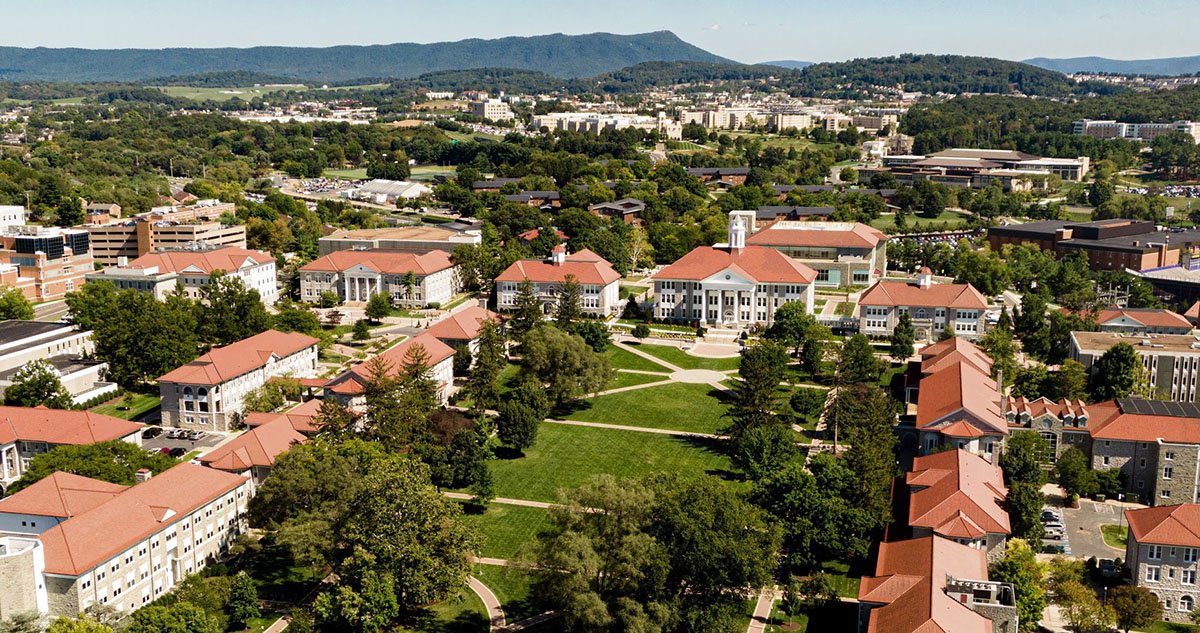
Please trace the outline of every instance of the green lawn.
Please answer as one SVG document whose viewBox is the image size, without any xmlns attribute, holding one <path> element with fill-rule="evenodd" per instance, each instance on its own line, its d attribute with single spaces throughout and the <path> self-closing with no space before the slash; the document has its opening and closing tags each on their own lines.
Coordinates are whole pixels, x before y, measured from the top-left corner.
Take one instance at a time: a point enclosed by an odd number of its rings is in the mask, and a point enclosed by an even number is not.
<svg viewBox="0 0 1200 633">
<path fill-rule="evenodd" d="M 555 424 L 541 424 L 534 447 L 526 449 L 523 457 L 491 461 L 497 496 L 548 502 L 558 501 L 558 489 L 579 487 L 598 474 L 609 474 L 619 478 L 634 478 L 657 472 L 671 472 L 686 477 L 694 477 L 704 473 L 723 475 L 731 472 L 730 462 L 719 441 L 636 432 Z"/>
<path fill-rule="evenodd" d="M 547 610 L 532 593 L 533 576 L 527 571 L 515 568 L 483 565 L 477 565 L 474 576 L 494 592 L 505 613 L 507 622 L 511 623 L 537 615 Z"/>
<path fill-rule="evenodd" d="M 619 371 L 614 373 L 614 378 L 609 382 L 606 388 L 611 389 L 653 383 L 667 380 L 665 376 L 647 374 L 624 372 Z"/>
<path fill-rule="evenodd" d="M 483 602 L 469 589 L 464 587 L 452 593 L 446 600 L 429 606 L 413 617 L 403 626 L 392 630 L 397 633 L 486 633 L 490 629 Z"/>
<path fill-rule="evenodd" d="M 738 370 L 740 363 L 740 356 L 724 358 L 704 358 L 691 355 L 679 348 L 673 346 L 641 343 L 629 343 L 629 345 L 635 345 L 642 351 L 672 364 L 683 369 L 706 369 L 718 371 Z"/>
<path fill-rule="evenodd" d="M 336 169 L 326 169 L 323 174 L 326 178 L 335 178 L 357 180 L 367 179 L 366 168 Z"/>
<path fill-rule="evenodd" d="M 580 408 L 565 414 L 567 419 L 601 423 L 625 425 L 703 433 L 716 433 L 720 427 L 727 425 L 727 421 L 722 418 L 728 406 L 713 394 L 713 388 L 704 384 L 668 383 L 664 385 L 594 397 L 579 402 Z"/>
<path fill-rule="evenodd" d="M 132 404 L 127 408 L 123 396 L 91 408 L 91 412 L 129 420 L 136 419 L 161 406 L 161 399 L 158 395 L 135 394 Z"/>
<path fill-rule="evenodd" d="M 643 321 L 627 319 L 618 319 L 617 323 L 623 325 L 627 325 L 631 327 L 635 327 L 639 325 L 645 325 L 653 330 L 663 330 L 691 334 L 695 333 L 695 328 L 691 326 L 682 325 L 670 323 L 647 323 Z"/>
<path fill-rule="evenodd" d="M 844 597 L 857 599 L 861 578 L 849 575 L 849 569 L 848 565 L 838 562 L 825 562 L 822 566 L 840 596 Z"/>
<path fill-rule="evenodd" d="M 530 542 L 547 523 L 549 511 L 539 508 L 492 503 L 483 514 L 465 514 L 464 518 L 467 523 L 476 527 L 484 538 L 484 542 L 477 555 L 489 558 L 512 559 L 516 557 L 526 543 Z"/>
<path fill-rule="evenodd" d="M 1161 621 L 1150 627 L 1139 629 L 1133 629 L 1136 631 L 1140 631 L 1144 633 L 1195 633 L 1200 632 L 1200 626 L 1178 623 L 1173 623 Z"/>
<path fill-rule="evenodd" d="M 257 618 L 250 618 L 244 631 L 248 633 L 261 633 L 271 626 L 274 622 L 278 620 L 281 615 L 280 613 L 272 612 L 267 611 Z"/>
<path fill-rule="evenodd" d="M 834 311 L 838 316 L 852 316 L 854 310 L 855 304 L 849 301 L 844 301 L 836 304 Z"/>
<path fill-rule="evenodd" d="M 961 214 L 946 210 L 933 219 L 914 214 L 907 217 L 907 227 L 911 229 L 921 228 L 934 224 L 945 224 L 950 228 L 967 223 L 968 217 Z M 884 215 L 870 222 L 871 226 L 878 229 L 895 229 L 895 215 Z"/>
<path fill-rule="evenodd" d="M 1115 549 L 1126 550 L 1128 529 L 1125 525 L 1113 525 L 1109 524 L 1101 526 L 1101 531 L 1105 544 Z"/>
<path fill-rule="evenodd" d="M 613 344 L 610 344 L 605 350 L 604 354 L 608 357 L 613 367 L 619 369 L 626 369 L 670 373 L 668 368 Z"/>
</svg>

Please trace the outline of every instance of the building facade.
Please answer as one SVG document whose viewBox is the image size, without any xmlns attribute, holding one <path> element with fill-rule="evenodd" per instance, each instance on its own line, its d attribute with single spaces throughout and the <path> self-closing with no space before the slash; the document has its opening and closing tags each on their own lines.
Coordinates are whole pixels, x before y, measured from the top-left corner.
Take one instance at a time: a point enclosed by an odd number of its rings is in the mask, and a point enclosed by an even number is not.
<svg viewBox="0 0 1200 633">
<path fill-rule="evenodd" d="M 88 234 L 82 230 L 18 225 L 8 227 L 0 236 L 0 284 L 20 289 L 27 299 L 37 302 L 59 299 L 82 286 L 85 274 L 93 269 L 93 259 Z"/>
<path fill-rule="evenodd" d="M 1197 475 L 1200 470 L 1200 407 L 1192 403 L 1144 400 L 1139 398 L 1126 398 L 1089 405 L 1092 452 L 1091 457 L 1093 470 L 1119 469 L 1128 494 L 1135 495 L 1137 500 L 1150 506 L 1200 502 Z"/>
<path fill-rule="evenodd" d="M 227 225 L 220 222 L 200 219 L 190 220 L 152 220 L 142 217 L 118 222 L 79 227 L 88 232 L 92 242 L 94 255 L 97 262 L 105 266 L 119 266 L 122 260 L 132 260 L 155 251 L 195 249 L 199 244 L 209 249 L 227 247 L 245 249 L 247 245 L 245 225 Z"/>
<path fill-rule="evenodd" d="M 94 346 L 91 332 L 66 323 L 33 321 L 5 320 L 0 322 L 0 395 L 12 382 L 13 377 L 33 360 L 44 360 L 49 363 L 73 401 L 79 403 L 117 390 L 117 385 L 105 380 L 108 367 L 106 363 L 93 358 Z"/>
<path fill-rule="evenodd" d="M 364 302 L 381 293 L 389 296 L 393 304 L 420 307 L 432 304 L 446 304 L 458 293 L 458 268 L 451 261 L 448 252 L 437 250 L 418 255 L 412 253 L 380 250 L 334 251 L 313 261 L 300 268 L 301 298 L 307 302 L 319 302 L 322 293 L 333 292 L 344 302 Z"/>
<path fill-rule="evenodd" d="M 156 292 L 166 280 L 162 277 L 174 273 L 177 288 L 181 289 L 188 298 L 201 299 L 201 289 L 212 283 L 213 276 L 219 273 L 226 276 L 240 279 L 246 288 L 257 291 L 262 302 L 267 305 L 274 305 L 279 296 L 275 258 L 265 252 L 233 247 L 226 247 L 212 250 L 170 251 L 152 253 L 144 255 L 129 263 L 127 267 L 119 267 L 112 275 L 113 279 L 124 282 L 131 287 Z M 146 271 L 143 286 L 137 286 L 134 273 L 139 270 Z"/>
<path fill-rule="evenodd" d="M 1151 508 L 1126 510 L 1125 515 L 1129 528 L 1125 557 L 1125 562 L 1133 585 L 1146 588 L 1162 603 L 1164 619 L 1171 622 L 1190 623 L 1191 612 L 1196 609 L 1200 593 L 1197 583 L 1198 563 L 1200 556 L 1200 506 L 1189 503 Z"/>
<path fill-rule="evenodd" d="M 1192 336 L 1158 334 L 1140 335 L 1115 332 L 1072 332 L 1070 336 L 1070 358 L 1082 364 L 1091 374 L 1095 363 L 1101 356 L 1118 343 L 1126 343 L 1132 346 L 1142 360 L 1150 389 L 1166 399 L 1196 403 L 1200 376 L 1200 343 Z"/>
<path fill-rule="evenodd" d="M 851 223 L 783 220 L 771 223 L 749 235 L 747 245 L 772 248 L 816 271 L 815 285 L 838 287 L 869 286 L 887 274 L 886 245 L 888 238 L 882 232 L 861 223 Z"/>
<path fill-rule="evenodd" d="M 162 407 L 162 425 L 219 432 L 229 431 L 242 412 L 244 399 L 249 393 L 263 386 L 269 379 L 279 377 L 302 378 L 315 376 L 317 365 L 317 339 L 298 333 L 286 333 L 270 330 L 217 349 L 158 378 Z"/>
<path fill-rule="evenodd" d="M 1086 455 L 1091 455 L 1092 449 L 1089 422 L 1090 418 L 1086 405 L 1080 400 L 1053 402 L 1045 398 L 1031 400 L 1021 397 L 1009 397 L 1004 400 L 1004 412 L 1010 435 L 1021 432 L 1035 432 L 1047 442 L 1048 451 L 1044 458 L 1045 463 L 1053 465 L 1066 449 L 1072 447 L 1079 449 Z"/>
<path fill-rule="evenodd" d="M 483 237 L 478 229 L 470 228 L 456 230 L 432 226 L 408 226 L 371 229 L 337 229 L 332 233 L 318 240 L 319 252 L 323 256 L 338 251 L 374 249 L 400 251 L 421 254 L 436 250 L 444 251 L 450 254 L 457 245 L 479 245 Z"/>
<path fill-rule="evenodd" d="M 861 295 L 858 306 L 859 331 L 868 336 L 877 337 L 889 337 L 898 323 L 901 314 L 909 314 L 917 341 L 936 341 L 945 330 L 969 340 L 977 340 L 986 332 L 986 298 L 970 284 L 934 284 L 929 268 L 922 268 L 915 283 L 880 280 Z"/>
<path fill-rule="evenodd" d="M 1200 259 L 1192 256 L 1200 247 L 1200 230 L 1189 230 L 1174 232 L 1158 231 L 1154 222 L 1117 218 L 1082 223 L 1057 220 L 1051 220 L 988 228 L 988 241 L 992 250 L 1000 252 L 1005 244 L 1033 244 L 1060 257 L 1074 251 L 1081 251 L 1086 255 L 1092 270 L 1123 270 L 1144 271 L 1186 264 L 1190 266 L 1200 265 Z"/>
<path fill-rule="evenodd" d="M 605 259 L 587 249 L 568 255 L 564 246 L 558 245 L 547 260 L 520 260 L 512 264 L 496 278 L 497 308 L 502 311 L 515 309 L 521 286 L 526 280 L 532 284 L 534 293 L 540 303 L 545 314 L 553 314 L 560 300 L 563 284 L 570 279 L 579 285 L 581 310 L 585 313 L 594 316 L 609 316 L 618 310 L 620 276 Z"/>
<path fill-rule="evenodd" d="M 0 406 L 0 488 L 6 488 L 21 477 L 34 457 L 57 446 L 94 444 L 99 442 L 121 440 L 141 446 L 142 424 L 86 411 Z"/>
</svg>

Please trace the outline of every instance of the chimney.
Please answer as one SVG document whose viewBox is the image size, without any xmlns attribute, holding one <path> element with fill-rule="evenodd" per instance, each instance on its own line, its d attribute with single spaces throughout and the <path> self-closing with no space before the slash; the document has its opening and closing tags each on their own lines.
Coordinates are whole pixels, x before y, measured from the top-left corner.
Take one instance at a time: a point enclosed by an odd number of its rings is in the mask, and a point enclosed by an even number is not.
<svg viewBox="0 0 1200 633">
<path fill-rule="evenodd" d="M 924 289 L 929 288 L 932 284 L 932 270 L 927 266 L 922 266 L 919 270 L 917 276 L 917 283 L 918 287 Z"/>
<path fill-rule="evenodd" d="M 560 265 L 564 263 L 566 258 L 566 249 L 565 245 L 559 244 L 552 249 L 550 258 L 550 262 L 555 265 Z"/>
<path fill-rule="evenodd" d="M 135 481 L 138 483 L 143 483 L 151 479 L 152 475 L 152 471 L 147 468 L 143 468 L 138 470 L 135 474 Z"/>
</svg>

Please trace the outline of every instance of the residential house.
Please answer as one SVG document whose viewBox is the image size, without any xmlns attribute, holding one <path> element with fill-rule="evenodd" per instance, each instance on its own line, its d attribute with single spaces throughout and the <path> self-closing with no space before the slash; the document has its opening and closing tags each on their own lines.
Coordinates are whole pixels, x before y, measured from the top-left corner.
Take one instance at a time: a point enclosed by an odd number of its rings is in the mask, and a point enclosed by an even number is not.
<svg viewBox="0 0 1200 633">
<path fill-rule="evenodd" d="M 1127 491 L 1143 503 L 1150 505 L 1165 505 L 1200 502 L 1197 474 L 1200 470 L 1200 405 L 1192 403 L 1125 398 L 1088 405 L 1089 418 L 1087 422 L 1091 433 L 1091 467 L 1096 470 L 1119 469 Z"/>
<path fill-rule="evenodd" d="M 1200 385 L 1200 341 L 1194 336 L 1158 334 L 1140 335 L 1115 332 L 1070 332 L 1070 358 L 1079 362 L 1091 373 L 1097 360 L 1112 347 L 1123 342 L 1132 346 L 1142 361 L 1151 390 L 1167 399 L 1196 403 Z"/>
<path fill-rule="evenodd" d="M 283 377 L 301 378 L 315 376 L 317 364 L 317 339 L 300 333 L 284 333 L 272 329 L 212 351 L 158 378 L 162 407 L 162 425 L 212 431 L 230 431 L 240 419 L 245 396 L 265 385 L 270 378 Z"/>
<path fill-rule="evenodd" d="M 580 286 L 581 307 L 584 313 L 595 316 L 608 316 L 616 312 L 619 299 L 618 283 L 620 276 L 606 260 L 586 248 L 568 256 L 565 246 L 559 244 L 547 260 L 520 260 L 512 264 L 496 278 L 497 307 L 501 310 L 511 310 L 515 308 L 520 286 L 527 280 L 533 285 L 534 293 L 542 305 L 544 313 L 551 314 L 558 304 L 563 284 L 570 278 Z"/>
<path fill-rule="evenodd" d="M 81 403 L 117 390 L 117 384 L 105 380 L 108 364 L 92 358 L 94 347 L 92 332 L 68 323 L 35 321 L 5 320 L 0 322 L 0 395 L 10 386 L 15 375 L 31 361 L 44 360 L 50 364 L 74 403 Z"/>
<path fill-rule="evenodd" d="M 859 614 L 857 630 L 861 633 L 1018 633 L 1018 619 L 1014 590 L 1011 584 L 988 580 L 987 558 L 985 551 L 935 535 L 880 544 L 874 575 L 862 578 L 858 591 Z"/>
<path fill-rule="evenodd" d="M 589 205 L 588 209 L 592 214 L 605 219 L 616 219 L 628 224 L 636 226 L 641 226 L 641 214 L 645 209 L 645 202 L 632 198 L 623 198 L 612 202 L 606 202 Z"/>
<path fill-rule="evenodd" d="M 418 307 L 449 302 L 458 291 L 458 268 L 452 262 L 447 251 L 435 250 L 422 254 L 385 250 L 346 250 L 332 252 L 316 259 L 300 268 L 301 297 L 304 301 L 318 302 L 322 293 L 333 292 L 342 300 L 348 302 L 364 302 L 381 293 L 389 296 L 393 304 Z"/>
<path fill-rule="evenodd" d="M 126 441 L 140 446 L 143 424 L 81 410 L 71 410 L 0 406 L 0 488 L 6 488 L 23 475 L 30 461 L 36 456 L 58 446 L 73 445 L 87 445 L 108 441 Z"/>
<path fill-rule="evenodd" d="M 740 328 L 772 323 L 776 309 L 787 303 L 801 302 L 809 314 L 813 313 L 814 288 L 817 272 L 805 264 L 771 248 L 747 244 L 747 227 L 744 220 L 735 212 L 730 214 L 729 242 L 711 247 L 697 247 L 672 264 L 654 274 L 655 316 L 661 319 Z"/>
<path fill-rule="evenodd" d="M 325 396 L 336 400 L 348 407 L 361 407 L 364 403 L 365 386 L 372 380 L 375 369 L 374 359 L 381 360 L 388 376 L 396 376 L 402 371 L 411 350 L 423 350 L 430 378 L 436 386 L 439 398 L 443 403 L 448 400 L 453 383 L 453 358 L 455 350 L 428 333 L 422 333 L 399 344 L 370 359 L 356 365 L 337 377 L 327 382 L 325 386 Z"/>
<path fill-rule="evenodd" d="M 918 274 L 916 283 L 880 280 L 861 294 L 858 305 L 859 330 L 868 336 L 889 337 L 903 313 L 909 314 L 917 341 L 936 341 L 943 331 L 950 330 L 954 335 L 973 340 L 980 338 L 986 330 L 987 299 L 970 284 L 933 284 L 932 272 L 924 266 Z"/>
<path fill-rule="evenodd" d="M 1036 432 L 1046 441 L 1048 449 L 1044 459 L 1047 464 L 1054 464 L 1066 448 L 1075 447 L 1087 454 L 1091 454 L 1091 437 L 1088 408 L 1082 400 L 1053 402 L 1043 397 L 1031 400 L 1021 397 L 1007 397 L 1003 404 L 1010 435 L 1020 432 Z"/>
<path fill-rule="evenodd" d="M 246 288 L 257 291 L 262 302 L 267 305 L 274 305 L 279 297 L 275 258 L 269 254 L 261 251 L 235 247 L 224 247 L 211 250 L 169 251 L 146 254 L 130 262 L 126 268 L 131 271 L 144 270 L 148 276 L 156 276 L 166 273 L 175 273 L 177 284 L 189 298 L 198 299 L 202 288 L 212 283 L 213 276 L 219 274 L 240 279 Z"/>
<path fill-rule="evenodd" d="M 136 485 L 122 486 L 59 472 L 0 501 L 0 543 L 4 556 L 0 557 L 0 591 L 5 617 L 16 612 L 35 612 L 51 617 L 72 617 L 94 606 L 130 613 L 165 595 L 187 576 L 196 573 L 221 556 L 243 529 L 246 506 L 252 492 L 252 481 L 242 476 L 190 464 L 181 464 L 153 477 L 148 470 L 139 472 Z"/>
<path fill-rule="evenodd" d="M 1200 505 L 1188 503 L 1124 511 L 1129 527 L 1125 557 L 1125 562 L 1133 585 L 1147 589 L 1162 603 L 1162 618 L 1170 622 L 1191 623 L 1191 613 L 1196 609 L 1200 591 L 1197 584 L 1197 562 L 1200 558 Z"/>
<path fill-rule="evenodd" d="M 773 248 L 817 271 L 816 286 L 866 286 L 874 283 L 887 273 L 886 246 L 888 238 L 881 231 L 860 223 L 798 221 L 784 220 L 770 223 L 750 235 L 746 241 L 747 245 Z"/>
<path fill-rule="evenodd" d="M 909 497 L 907 522 L 915 538 L 937 535 L 986 552 L 990 561 L 1002 556 L 1011 527 L 1006 507 L 1007 491 L 1000 468 L 977 455 L 961 450 L 952 450 L 914 458 L 912 469 L 905 476 Z"/>
</svg>

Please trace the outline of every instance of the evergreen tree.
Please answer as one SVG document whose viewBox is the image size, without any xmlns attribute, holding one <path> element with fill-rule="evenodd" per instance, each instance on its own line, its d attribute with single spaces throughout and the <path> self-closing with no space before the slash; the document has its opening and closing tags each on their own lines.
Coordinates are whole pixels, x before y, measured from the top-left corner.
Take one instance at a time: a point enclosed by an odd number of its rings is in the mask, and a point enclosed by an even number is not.
<svg viewBox="0 0 1200 633">
<path fill-rule="evenodd" d="M 543 316 L 541 304 L 536 295 L 533 284 L 530 280 L 526 279 L 520 283 L 515 301 L 514 312 L 508 322 L 508 327 L 513 339 L 519 341 L 524 341 L 525 335 L 543 322 Z"/>
<path fill-rule="evenodd" d="M 365 319 L 359 319 L 354 324 L 352 334 L 353 341 L 364 341 L 371 338 L 369 326 Z"/>
<path fill-rule="evenodd" d="M 915 334 L 912 325 L 911 316 L 906 312 L 901 314 L 895 327 L 890 337 L 890 350 L 889 352 L 893 359 L 900 360 L 904 360 L 912 356 L 914 352 L 914 348 Z"/>
<path fill-rule="evenodd" d="M 499 405 L 499 377 L 507 363 L 503 330 L 497 321 L 490 319 L 481 323 L 479 331 L 475 364 L 469 372 L 466 389 L 473 401 L 475 408 L 483 410 L 494 409 Z"/>
<path fill-rule="evenodd" d="M 855 334 L 846 340 L 843 344 L 839 354 L 836 375 L 837 384 L 844 385 L 875 382 L 882 371 L 882 365 L 875 355 L 874 350 L 866 336 L 859 334 Z"/>
<path fill-rule="evenodd" d="M 573 275 L 567 275 L 561 287 L 555 315 L 555 325 L 565 331 L 572 331 L 573 326 L 583 320 L 581 288 Z"/>
<path fill-rule="evenodd" d="M 731 426 L 724 430 L 737 444 L 745 432 L 755 428 L 784 423 L 776 414 L 781 381 L 784 377 L 788 358 L 784 346 L 771 340 L 762 340 L 759 344 L 747 349 L 740 360 L 739 379 L 734 389 L 734 403 L 728 414 L 733 420 Z"/>
</svg>

